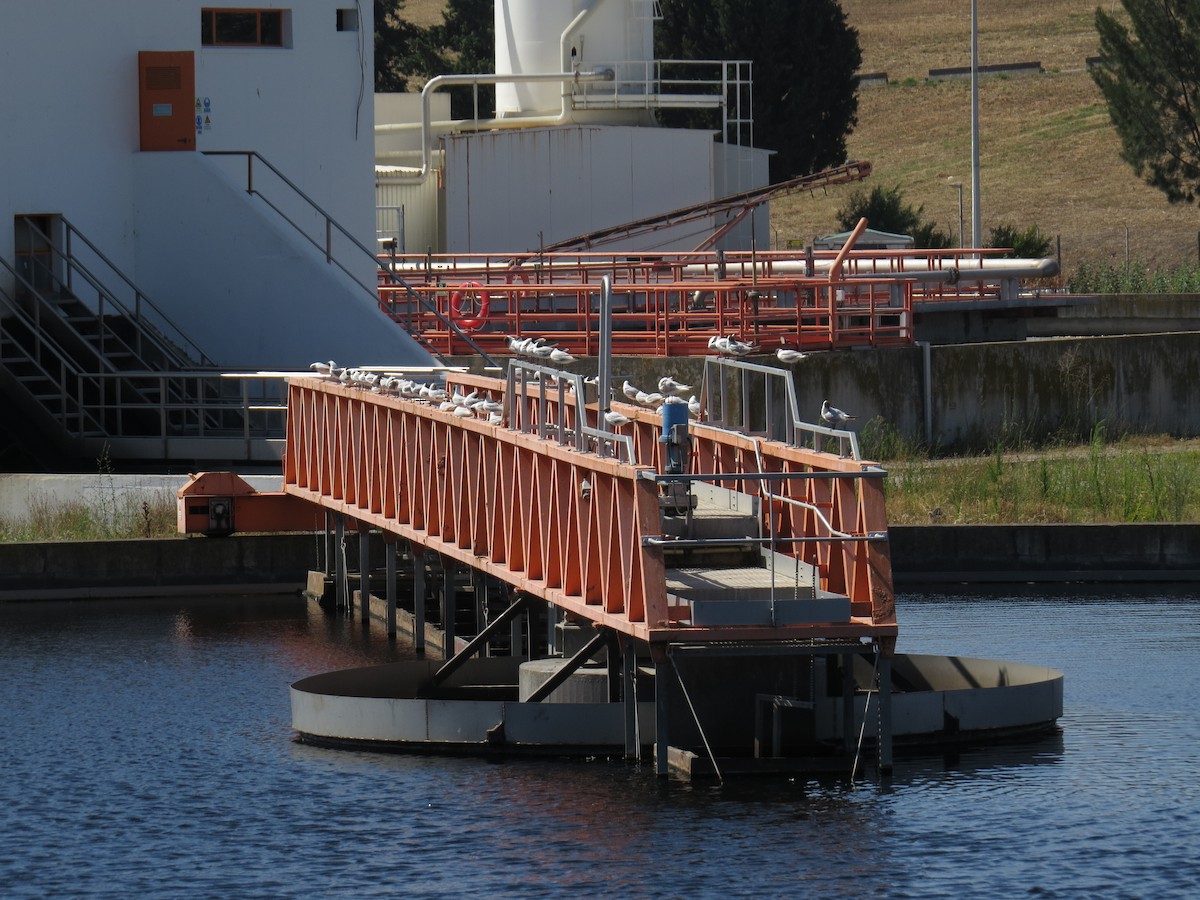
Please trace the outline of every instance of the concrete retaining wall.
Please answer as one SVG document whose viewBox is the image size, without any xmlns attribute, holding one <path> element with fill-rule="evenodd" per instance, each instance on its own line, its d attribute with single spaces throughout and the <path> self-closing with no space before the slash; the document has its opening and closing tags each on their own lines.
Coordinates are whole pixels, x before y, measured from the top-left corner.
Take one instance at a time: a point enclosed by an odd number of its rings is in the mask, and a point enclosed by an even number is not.
<svg viewBox="0 0 1200 900">
<path fill-rule="evenodd" d="M 206 538 L 168 538 L 164 539 L 0 544 L 0 600 L 71 599 L 168 595 L 216 592 L 300 591 L 305 585 L 308 569 L 321 567 L 313 534 Z"/>
<path fill-rule="evenodd" d="M 313 534 L 82 542 L 0 544 L 0 601 L 150 596 L 226 592 L 298 592 L 305 587 L 309 570 L 323 568 Z M 1182 525 L 893 526 L 890 531 L 893 568 L 897 585 L 938 582 L 1200 581 L 1200 525 Z M 377 550 L 371 559 L 382 559 Z"/>
<path fill-rule="evenodd" d="M 1132 525 L 1050 525 L 892 526 L 889 530 L 894 576 L 896 585 L 943 582 L 978 583 L 1087 581 L 1122 582 L 1186 582 L 1200 579 L 1200 524 L 1136 524 Z"/>
<path fill-rule="evenodd" d="M 1200 435 L 1200 351 L 1200 331 L 1113 336 L 1076 337 L 988 343 L 929 346 L 930 429 L 926 431 L 926 377 L 922 347 L 812 354 L 792 368 L 802 420 L 816 422 L 823 399 L 858 417 L 850 426 L 861 432 L 866 426 L 954 452 L 986 452 L 1003 442 L 1089 439 L 1095 426 L 1102 424 L 1108 437 L 1127 433 L 1170 434 L 1185 438 Z M 699 386 L 701 359 L 615 358 L 612 373 L 650 391 L 664 373 Z M 569 368 L 592 374 L 594 359 L 577 362 Z M 749 361 L 778 366 L 774 356 L 753 356 Z"/>
</svg>

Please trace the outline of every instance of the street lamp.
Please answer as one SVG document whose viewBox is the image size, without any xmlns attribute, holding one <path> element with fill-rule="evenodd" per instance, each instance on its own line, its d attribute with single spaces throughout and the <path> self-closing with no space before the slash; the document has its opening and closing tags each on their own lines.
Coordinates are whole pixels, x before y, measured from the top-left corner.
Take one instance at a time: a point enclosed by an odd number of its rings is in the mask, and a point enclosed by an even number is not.
<svg viewBox="0 0 1200 900">
<path fill-rule="evenodd" d="M 973 246 L 981 246 L 980 180 L 979 159 L 979 107 L 978 84 L 979 53 L 978 46 L 978 0 L 971 0 L 971 124 L 972 232 Z"/>
<path fill-rule="evenodd" d="M 958 194 L 958 216 L 959 218 L 958 245 L 961 249 L 966 246 L 964 242 L 964 215 L 963 184 L 961 180 L 958 181 L 948 180 L 948 184 L 952 187 L 957 188 Z"/>
</svg>

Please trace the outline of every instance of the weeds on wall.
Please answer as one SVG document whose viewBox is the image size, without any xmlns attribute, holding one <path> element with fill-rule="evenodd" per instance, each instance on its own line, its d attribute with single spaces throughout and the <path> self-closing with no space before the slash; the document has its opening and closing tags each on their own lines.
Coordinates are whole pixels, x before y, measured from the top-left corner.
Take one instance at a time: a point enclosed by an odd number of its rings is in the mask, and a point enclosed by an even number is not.
<svg viewBox="0 0 1200 900">
<path fill-rule="evenodd" d="M 893 460 L 881 459 L 888 471 L 885 488 L 889 521 L 896 524 L 1083 523 L 1200 522 L 1200 447 L 1166 438 L 1126 438 L 1108 443 L 1102 422 L 1097 425 L 1088 444 L 1033 451 L 1012 451 L 998 444 L 988 456 L 932 460 L 909 456 Z"/>
<path fill-rule="evenodd" d="M 1127 264 L 1099 263 L 1084 262 L 1080 264 L 1068 279 L 1067 288 L 1071 293 L 1100 294 L 1200 293 L 1200 263 L 1188 262 L 1169 267 L 1152 268 L 1141 262 L 1131 262 Z"/>
<path fill-rule="evenodd" d="M 165 490 L 148 495 L 142 490 L 124 491 L 117 487 L 114 467 L 106 448 L 97 461 L 97 484 L 87 500 L 60 501 L 43 494 L 35 494 L 28 498 L 26 516 L 12 519 L 0 518 L 0 542 L 73 541 L 166 537 L 176 536 L 176 501 L 173 493 Z"/>
</svg>

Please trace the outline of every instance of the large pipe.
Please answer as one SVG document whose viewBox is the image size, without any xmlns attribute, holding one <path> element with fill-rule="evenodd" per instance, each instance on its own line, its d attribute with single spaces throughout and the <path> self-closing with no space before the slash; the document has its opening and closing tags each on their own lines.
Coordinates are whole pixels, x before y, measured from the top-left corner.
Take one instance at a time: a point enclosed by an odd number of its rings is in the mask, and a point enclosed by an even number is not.
<svg viewBox="0 0 1200 900">
<path fill-rule="evenodd" d="M 831 282 L 840 279 L 844 261 L 854 246 L 862 232 L 867 228 L 868 220 L 864 217 L 859 220 L 839 251 L 829 270 L 828 277 Z"/>
</svg>

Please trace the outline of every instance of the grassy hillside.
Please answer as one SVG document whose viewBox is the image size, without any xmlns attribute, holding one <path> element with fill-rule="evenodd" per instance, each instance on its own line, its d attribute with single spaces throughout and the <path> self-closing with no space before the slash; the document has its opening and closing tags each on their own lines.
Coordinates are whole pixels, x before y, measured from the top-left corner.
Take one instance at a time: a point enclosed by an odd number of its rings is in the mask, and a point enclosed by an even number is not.
<svg viewBox="0 0 1200 900">
<path fill-rule="evenodd" d="M 991 76 L 980 79 L 980 204 L 983 235 L 998 224 L 1035 225 L 1061 239 L 1064 269 L 1069 272 L 1082 260 L 1124 262 L 1128 234 L 1129 257 L 1166 264 L 1197 259 L 1198 224 L 1195 207 L 1169 205 L 1160 193 L 1141 183 L 1119 156 L 1119 145 L 1102 99 L 1086 71 L 1085 59 L 1099 52 L 1093 21 L 1096 0 L 1013 0 L 979 5 L 979 44 L 981 65 L 1040 61 L 1045 75 Z M 873 162 L 872 184 L 899 185 L 908 202 L 924 206 L 926 216 L 958 234 L 958 190 L 949 182 L 964 181 L 964 219 L 970 237 L 970 79 L 926 82 L 929 69 L 970 65 L 970 8 L 967 2 L 949 4 L 920 0 L 842 0 L 849 20 L 859 30 L 864 72 L 887 71 L 889 86 L 861 90 L 859 125 L 848 141 L 849 157 Z M 773 204 L 771 221 L 778 239 L 809 239 L 832 228 L 853 187 L 843 187 L 818 197 L 798 196 Z"/>
<path fill-rule="evenodd" d="M 1083 260 L 1124 262 L 1127 250 L 1131 259 L 1166 264 L 1197 259 L 1200 223 L 1194 207 L 1170 206 L 1162 195 L 1141 183 L 1119 156 L 1119 145 L 1101 98 L 1086 71 L 1085 60 L 1099 51 L 1093 21 L 1097 0 L 1008 0 L 979 4 L 979 41 L 981 65 L 1040 61 L 1046 74 L 983 77 L 980 84 L 981 210 L 983 236 L 998 224 L 1035 225 L 1061 240 L 1064 270 L 1069 272 Z M 926 82 L 929 69 L 970 65 L 970 5 L 964 0 L 950 4 L 933 0 L 842 0 L 849 21 L 859 32 L 864 72 L 887 72 L 889 86 L 861 90 L 858 127 L 848 140 L 848 156 L 873 162 L 874 176 L 862 185 L 899 186 L 907 202 L 924 207 L 925 215 L 958 236 L 958 181 L 964 182 L 964 217 L 970 238 L 970 79 Z M 792 196 L 772 204 L 772 240 L 780 246 L 836 230 L 836 215 L 855 187 L 832 188 L 827 194 Z M 443 0 L 409 0 L 405 14 L 422 25 L 435 21 Z"/>
</svg>

